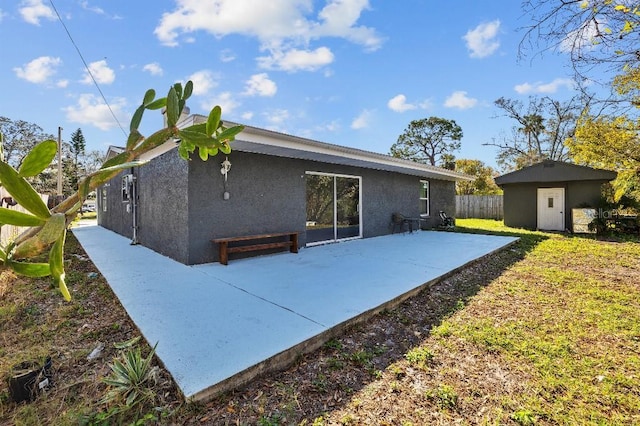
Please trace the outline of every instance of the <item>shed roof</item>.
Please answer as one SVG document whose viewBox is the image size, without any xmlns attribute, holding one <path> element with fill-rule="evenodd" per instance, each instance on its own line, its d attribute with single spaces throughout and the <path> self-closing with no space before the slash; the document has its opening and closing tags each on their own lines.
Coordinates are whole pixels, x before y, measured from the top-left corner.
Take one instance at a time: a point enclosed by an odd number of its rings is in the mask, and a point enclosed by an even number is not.
<svg viewBox="0 0 640 426">
<path fill-rule="evenodd" d="M 422 177 L 449 181 L 474 180 L 473 177 L 447 169 L 397 158 L 387 155 L 313 140 L 250 126 L 244 124 L 244 130 L 238 134 L 232 144 L 232 149 L 241 152 L 247 152 L 314 161 L 402 173 Z M 148 160 L 176 147 L 175 142 L 168 142 L 143 156 L 142 160 Z M 178 123 L 178 127 L 185 127 L 207 121 L 207 117 L 195 114 L 185 118 Z M 225 121 L 225 126 L 234 126 L 239 124 Z"/>
<path fill-rule="evenodd" d="M 544 161 L 495 178 L 495 184 L 500 185 L 522 183 L 536 183 L 574 181 L 610 181 L 616 178 L 617 172 L 577 165 L 571 163 L 549 160 Z"/>
</svg>

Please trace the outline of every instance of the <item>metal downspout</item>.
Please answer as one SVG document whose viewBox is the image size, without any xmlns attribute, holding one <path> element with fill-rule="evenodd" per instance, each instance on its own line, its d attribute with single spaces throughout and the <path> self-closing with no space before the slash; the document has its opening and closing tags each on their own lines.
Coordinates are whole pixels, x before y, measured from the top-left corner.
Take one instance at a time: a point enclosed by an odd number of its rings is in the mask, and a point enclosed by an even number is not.
<svg viewBox="0 0 640 426">
<path fill-rule="evenodd" d="M 134 172 L 135 170 L 133 167 L 131 170 L 132 179 L 131 186 L 131 192 L 132 230 L 132 238 L 131 245 L 138 245 L 138 205 L 137 182 L 137 178 Z"/>
</svg>

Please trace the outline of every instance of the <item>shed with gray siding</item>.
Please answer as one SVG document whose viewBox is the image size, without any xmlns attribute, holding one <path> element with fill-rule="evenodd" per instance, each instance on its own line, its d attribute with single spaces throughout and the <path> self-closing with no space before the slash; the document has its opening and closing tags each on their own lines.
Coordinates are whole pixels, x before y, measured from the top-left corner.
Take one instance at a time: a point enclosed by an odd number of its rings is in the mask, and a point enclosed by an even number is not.
<svg viewBox="0 0 640 426">
<path fill-rule="evenodd" d="M 602 185 L 615 179 L 617 172 L 592 168 L 559 161 L 546 160 L 531 166 L 497 177 L 494 181 L 504 190 L 504 219 L 505 225 L 519 228 L 563 231 L 573 228 L 571 213 L 571 209 L 586 206 L 596 206 L 602 194 Z"/>
<path fill-rule="evenodd" d="M 185 264 L 207 263 L 218 260 L 218 249 L 210 240 L 217 238 L 284 232 L 299 232 L 299 246 L 383 235 L 392 232 L 390 222 L 392 213 L 398 212 L 411 217 L 422 217 L 422 228 L 432 228 L 439 224 L 438 211 L 443 210 L 450 214 L 455 212 L 455 180 L 472 179 L 456 172 L 375 153 L 306 139 L 253 127 L 246 126 L 232 144 L 233 151 L 227 156 L 220 154 L 204 162 L 195 154 L 189 162 L 179 158 L 175 142 L 168 142 L 149 154 L 147 164 L 123 173 L 98 190 L 98 223 L 145 246 Z M 191 115 L 178 126 L 187 126 L 207 120 L 204 116 Z M 226 176 L 221 171 L 221 164 L 226 158 L 232 164 Z"/>
</svg>

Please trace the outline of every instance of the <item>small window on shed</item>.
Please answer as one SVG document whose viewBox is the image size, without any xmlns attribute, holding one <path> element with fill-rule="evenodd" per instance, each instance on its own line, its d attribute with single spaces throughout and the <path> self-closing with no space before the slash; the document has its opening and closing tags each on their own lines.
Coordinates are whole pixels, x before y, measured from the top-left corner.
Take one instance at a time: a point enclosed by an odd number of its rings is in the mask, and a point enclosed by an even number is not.
<svg viewBox="0 0 640 426">
<path fill-rule="evenodd" d="M 554 201 L 553 197 L 549 197 L 548 200 L 548 208 L 553 208 L 554 206 Z"/>
<path fill-rule="evenodd" d="M 420 180 L 420 196 L 419 200 L 420 204 L 420 215 L 424 217 L 429 216 L 429 182 L 425 180 Z"/>
</svg>

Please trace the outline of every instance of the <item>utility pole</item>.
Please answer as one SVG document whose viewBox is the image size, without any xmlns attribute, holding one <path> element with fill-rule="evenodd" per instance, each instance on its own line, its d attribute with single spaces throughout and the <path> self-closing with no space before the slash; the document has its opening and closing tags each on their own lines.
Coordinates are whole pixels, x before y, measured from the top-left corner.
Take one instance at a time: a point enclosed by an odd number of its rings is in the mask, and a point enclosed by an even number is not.
<svg viewBox="0 0 640 426">
<path fill-rule="evenodd" d="M 57 186 L 57 194 L 60 198 L 63 194 L 62 181 L 62 169 L 61 146 L 61 137 L 62 127 L 58 127 L 58 163 Z"/>
</svg>

